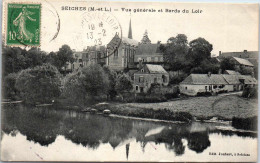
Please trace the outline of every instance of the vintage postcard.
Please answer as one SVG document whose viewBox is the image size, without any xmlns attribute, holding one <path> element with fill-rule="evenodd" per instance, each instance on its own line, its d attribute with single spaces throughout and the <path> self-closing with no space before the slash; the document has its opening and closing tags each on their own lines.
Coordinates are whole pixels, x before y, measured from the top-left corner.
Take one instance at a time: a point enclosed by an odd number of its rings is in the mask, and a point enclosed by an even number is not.
<svg viewBox="0 0 260 163">
<path fill-rule="evenodd" d="M 259 19 L 259 4 L 247 3 L 207 3 L 147 2 L 72 1 L 60 0 L 2 0 L 2 87 L 1 110 L 1 161 L 71 161 L 89 162 L 93 161 L 168 162 L 257 162 L 257 149 L 258 93 Z"/>
</svg>

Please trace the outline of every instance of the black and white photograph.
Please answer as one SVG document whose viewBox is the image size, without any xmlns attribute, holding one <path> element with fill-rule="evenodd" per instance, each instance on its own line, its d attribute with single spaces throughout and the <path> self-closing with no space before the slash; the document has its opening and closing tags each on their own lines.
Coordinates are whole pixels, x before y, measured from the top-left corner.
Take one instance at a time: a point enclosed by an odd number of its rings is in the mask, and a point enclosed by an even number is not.
<svg viewBox="0 0 260 163">
<path fill-rule="evenodd" d="M 137 162 L 256 162 L 258 150 L 258 80 L 259 36 L 259 4 L 255 3 L 155 2 L 108 1 L 22 0 L 2 0 L 2 48 L 1 61 L 2 65 L 1 102 L 1 161 L 50 161 L 89 162 L 94 161 Z"/>
</svg>

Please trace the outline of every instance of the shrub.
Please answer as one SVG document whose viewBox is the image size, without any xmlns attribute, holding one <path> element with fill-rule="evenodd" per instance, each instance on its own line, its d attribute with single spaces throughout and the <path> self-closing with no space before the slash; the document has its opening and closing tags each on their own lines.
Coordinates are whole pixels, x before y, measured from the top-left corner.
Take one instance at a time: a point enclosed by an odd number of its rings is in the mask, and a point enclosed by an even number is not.
<svg viewBox="0 0 260 163">
<path fill-rule="evenodd" d="M 21 71 L 21 72 L 18 76 L 15 86 L 20 92 L 20 95 L 24 102 L 30 104 L 34 104 L 38 102 L 41 103 L 50 103 L 52 99 L 57 98 L 60 94 L 61 79 L 60 81 L 61 76 L 58 70 L 53 66 L 49 64 L 44 64 L 41 66 L 37 66 L 33 68 L 29 68 Z"/>
<path fill-rule="evenodd" d="M 249 98 L 257 98 L 258 96 L 258 90 L 257 92 L 258 88 L 258 87 L 251 88 L 249 87 L 247 88 L 246 88 L 243 90 L 242 97 Z"/>
<path fill-rule="evenodd" d="M 232 120 L 232 126 L 238 129 L 252 130 L 257 131 L 257 116 L 253 116 L 255 117 L 243 118 L 233 117 Z"/>
<path fill-rule="evenodd" d="M 83 68 L 74 73 L 70 74 L 65 77 L 63 93 L 62 92 L 63 97 L 67 98 L 70 102 L 77 104 L 82 104 L 91 102 L 95 102 L 95 97 L 104 95 L 108 95 L 107 94 L 109 87 L 109 81 L 108 76 L 104 71 L 101 66 L 97 64 L 93 64 Z"/>
<path fill-rule="evenodd" d="M 19 94 L 19 92 L 17 88 L 15 88 L 15 84 L 17 79 L 18 73 L 12 73 L 8 74 L 8 75 L 4 77 L 3 84 L 3 96 L 4 98 L 8 98 L 14 100 L 18 98 Z"/>
</svg>

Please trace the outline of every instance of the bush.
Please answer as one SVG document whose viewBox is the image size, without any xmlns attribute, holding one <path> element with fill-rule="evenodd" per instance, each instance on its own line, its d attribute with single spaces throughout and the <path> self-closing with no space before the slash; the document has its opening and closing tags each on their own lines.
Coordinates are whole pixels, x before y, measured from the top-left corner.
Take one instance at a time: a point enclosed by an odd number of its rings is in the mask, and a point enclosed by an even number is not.
<svg viewBox="0 0 260 163">
<path fill-rule="evenodd" d="M 198 91 L 197 96 L 211 96 L 213 94 L 210 92 L 199 92 Z"/>
<path fill-rule="evenodd" d="M 159 95 L 149 95 L 143 94 L 145 95 L 137 94 L 135 98 L 135 102 L 145 103 L 149 103 L 164 102 L 168 100 L 163 96 Z"/>
<path fill-rule="evenodd" d="M 14 100 L 18 98 L 19 94 L 19 93 L 18 89 L 15 88 L 15 84 L 17 79 L 18 73 L 12 73 L 8 74 L 8 75 L 4 77 L 3 84 L 3 97 L 6 98 Z"/>
<path fill-rule="evenodd" d="M 63 93 L 62 94 L 64 98 L 66 98 L 72 103 L 80 105 L 86 104 L 91 102 L 95 103 L 96 99 L 95 97 L 100 96 L 107 95 L 107 94 L 109 87 L 109 80 L 108 76 L 104 71 L 101 66 L 97 64 L 93 64 L 83 68 L 78 71 L 68 75 L 65 77 Z"/>
<path fill-rule="evenodd" d="M 247 88 L 246 88 L 243 90 L 242 97 L 249 98 L 257 98 L 258 96 L 258 87 L 251 88 L 249 87 Z"/>
<path fill-rule="evenodd" d="M 244 118 L 240 118 L 234 117 L 232 119 L 232 126 L 238 129 L 252 130 L 257 131 L 257 116 L 253 116 L 255 117 Z"/>
<path fill-rule="evenodd" d="M 41 66 L 37 66 L 33 68 L 29 68 L 21 71 L 21 72 L 18 76 L 15 86 L 20 92 L 20 96 L 24 101 L 24 102 L 29 104 L 42 103 L 50 103 L 51 101 L 52 100 L 60 95 L 61 77 L 61 76 L 58 70 L 53 66 L 49 64 L 44 64 Z"/>
</svg>

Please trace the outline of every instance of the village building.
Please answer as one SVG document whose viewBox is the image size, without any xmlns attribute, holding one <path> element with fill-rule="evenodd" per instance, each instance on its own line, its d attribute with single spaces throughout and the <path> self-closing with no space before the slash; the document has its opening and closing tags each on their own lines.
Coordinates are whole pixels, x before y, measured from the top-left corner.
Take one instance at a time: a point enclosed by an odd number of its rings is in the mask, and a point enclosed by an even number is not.
<svg viewBox="0 0 260 163">
<path fill-rule="evenodd" d="M 233 60 L 235 64 L 235 68 L 239 68 L 244 67 L 252 68 L 253 70 L 254 65 L 249 61 L 246 59 L 235 57 L 230 58 Z"/>
<path fill-rule="evenodd" d="M 73 71 L 79 69 L 80 67 L 84 67 L 88 65 L 89 64 L 100 64 L 101 66 L 105 65 L 106 57 L 106 47 L 104 46 L 88 46 L 87 49 L 82 50 L 84 51 L 78 52 L 74 51 L 73 53 L 74 61 L 71 65 L 72 72 Z"/>
<path fill-rule="evenodd" d="M 169 82 L 169 75 L 161 65 L 157 65 L 147 64 L 140 68 L 140 70 L 138 72 L 134 73 L 134 88 L 136 93 L 147 93 L 153 83 L 155 84 L 159 84 L 161 86 L 167 86 Z"/>
<path fill-rule="evenodd" d="M 218 74 L 212 74 L 208 73 L 210 74 L 191 74 L 179 84 L 180 92 L 187 95 L 194 96 L 198 95 L 199 93 L 203 93 L 207 92 L 211 93 L 216 92 L 214 93 L 225 92 L 238 91 L 242 90 L 246 87 L 253 87 L 257 84 L 257 80 L 251 76 L 249 75 L 238 75 Z"/>
<path fill-rule="evenodd" d="M 249 51 L 245 50 L 241 52 L 223 52 L 219 51 L 219 58 L 223 58 L 232 57 L 242 58 L 247 60 L 251 63 L 256 67 L 258 67 L 259 51 Z"/>
<path fill-rule="evenodd" d="M 238 72 L 233 70 L 226 70 L 222 73 L 224 74 L 235 75 L 242 75 Z"/>
</svg>

